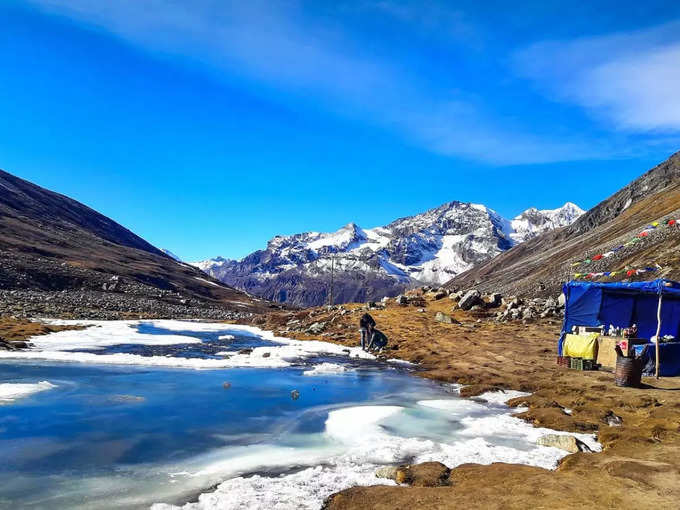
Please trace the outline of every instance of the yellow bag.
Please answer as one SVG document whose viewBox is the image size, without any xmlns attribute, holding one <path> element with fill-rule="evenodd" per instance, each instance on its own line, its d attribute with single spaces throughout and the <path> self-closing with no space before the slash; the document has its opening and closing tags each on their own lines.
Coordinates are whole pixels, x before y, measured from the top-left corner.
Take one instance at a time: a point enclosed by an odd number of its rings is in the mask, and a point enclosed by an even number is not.
<svg viewBox="0 0 680 510">
<path fill-rule="evenodd" d="M 576 357 L 587 359 L 595 359 L 597 356 L 597 350 L 599 333 L 590 333 L 585 335 L 579 335 L 567 334 L 563 344 L 563 356 Z"/>
</svg>

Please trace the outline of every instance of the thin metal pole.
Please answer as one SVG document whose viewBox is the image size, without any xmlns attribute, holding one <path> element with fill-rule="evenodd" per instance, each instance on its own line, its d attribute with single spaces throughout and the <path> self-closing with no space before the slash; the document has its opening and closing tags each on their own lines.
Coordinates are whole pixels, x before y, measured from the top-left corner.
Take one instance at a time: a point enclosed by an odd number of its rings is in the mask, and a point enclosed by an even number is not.
<svg viewBox="0 0 680 510">
<path fill-rule="evenodd" d="M 655 363 L 655 375 L 656 379 L 659 379 L 660 367 L 660 339 L 659 337 L 661 329 L 661 319 L 662 299 L 662 295 L 660 292 L 659 297 L 657 313 L 657 324 L 656 339 L 655 354 L 656 358 Z"/>
<path fill-rule="evenodd" d="M 329 306 L 333 306 L 333 297 L 334 275 L 334 261 L 335 257 L 334 254 L 331 254 L 331 280 L 330 284 L 329 301 Z"/>
</svg>

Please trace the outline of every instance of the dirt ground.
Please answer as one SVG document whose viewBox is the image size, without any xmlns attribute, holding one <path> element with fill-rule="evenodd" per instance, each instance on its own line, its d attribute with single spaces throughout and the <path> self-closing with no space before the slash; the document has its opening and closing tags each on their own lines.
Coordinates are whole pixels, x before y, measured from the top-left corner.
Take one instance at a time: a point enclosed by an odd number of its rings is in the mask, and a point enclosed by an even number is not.
<svg viewBox="0 0 680 510">
<path fill-rule="evenodd" d="M 529 397 L 510 400 L 510 406 L 526 406 L 530 410 L 517 416 L 539 426 L 568 431 L 596 433 L 603 446 L 603 453 L 579 453 L 566 456 L 556 471 L 512 464 L 462 465 L 452 470 L 448 487 L 371 486 L 348 489 L 330 497 L 325 507 L 332 510 L 367 509 L 432 509 L 475 508 L 493 509 L 526 508 L 546 509 L 584 507 L 603 508 L 680 509 L 680 378 L 644 379 L 644 387 L 639 389 L 615 387 L 613 373 L 604 371 L 582 372 L 556 366 L 556 343 L 561 324 L 557 319 L 536 323 L 497 323 L 482 312 L 475 315 L 460 311 L 451 312 L 453 302 L 448 298 L 433 300 L 429 298 L 423 312 L 412 306 L 402 307 L 391 301 L 385 310 L 370 310 L 379 327 L 390 339 L 391 349 L 387 356 L 415 362 L 423 369 L 418 375 L 438 380 L 465 384 L 461 394 L 472 397 L 490 389 L 514 389 L 533 393 Z M 364 311 L 360 305 L 346 305 L 347 312 L 318 309 L 274 314 L 256 319 L 256 324 L 285 336 L 320 339 L 350 345 L 358 343 L 358 319 Z M 286 331 L 290 320 L 300 320 L 294 327 L 299 330 L 317 322 L 327 322 L 322 335 L 306 335 L 296 331 Z M 451 314 L 462 324 L 444 324 L 433 320 L 437 310 Z M 610 426 L 604 420 L 610 411 L 624 419 L 620 426 Z"/>
</svg>

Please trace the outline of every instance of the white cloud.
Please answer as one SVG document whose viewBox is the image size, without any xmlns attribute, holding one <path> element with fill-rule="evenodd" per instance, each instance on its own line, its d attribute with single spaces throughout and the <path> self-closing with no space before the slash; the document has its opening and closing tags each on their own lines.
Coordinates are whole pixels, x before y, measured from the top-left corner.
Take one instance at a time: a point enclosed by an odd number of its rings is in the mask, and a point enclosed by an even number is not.
<svg viewBox="0 0 680 510">
<path fill-rule="evenodd" d="M 218 72 L 236 74 L 258 86 L 281 91 L 294 97 L 300 97 L 319 107 L 394 131 L 406 140 L 435 152 L 495 164 L 544 163 L 548 162 L 611 157 L 615 152 L 601 144 L 596 145 L 585 138 L 537 132 L 517 120 L 485 112 L 482 100 L 462 100 L 459 95 L 442 91 L 419 72 L 408 69 L 399 60 L 373 54 L 342 27 L 309 17 L 294 0 L 279 2 L 261 0 L 237 1 L 196 0 L 189 2 L 174 0 L 118 0 L 114 2 L 93 2 L 89 0 L 29 0 L 49 12 L 72 17 L 85 23 L 99 27 L 149 51 L 177 55 L 197 61 Z M 410 14 L 400 10 L 402 17 Z"/>
<path fill-rule="evenodd" d="M 522 74 L 536 81 L 541 89 L 552 97 L 584 107 L 593 115 L 618 129 L 643 132 L 668 131 L 680 131 L 680 22 L 676 21 L 659 26 L 639 31 L 565 41 L 541 42 L 517 53 L 514 58 L 516 69 Z"/>
</svg>

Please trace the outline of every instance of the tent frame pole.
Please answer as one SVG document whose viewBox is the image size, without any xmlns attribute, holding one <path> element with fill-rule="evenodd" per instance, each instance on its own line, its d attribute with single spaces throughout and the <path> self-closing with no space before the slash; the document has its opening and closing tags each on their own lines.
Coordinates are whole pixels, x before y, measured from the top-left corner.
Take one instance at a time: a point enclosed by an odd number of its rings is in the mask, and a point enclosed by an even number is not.
<svg viewBox="0 0 680 510">
<path fill-rule="evenodd" d="M 660 367 L 660 339 L 659 337 L 661 329 L 661 319 L 662 299 L 663 295 L 660 291 L 659 296 L 657 312 L 657 326 L 655 348 L 655 375 L 656 379 L 659 379 Z"/>
</svg>

